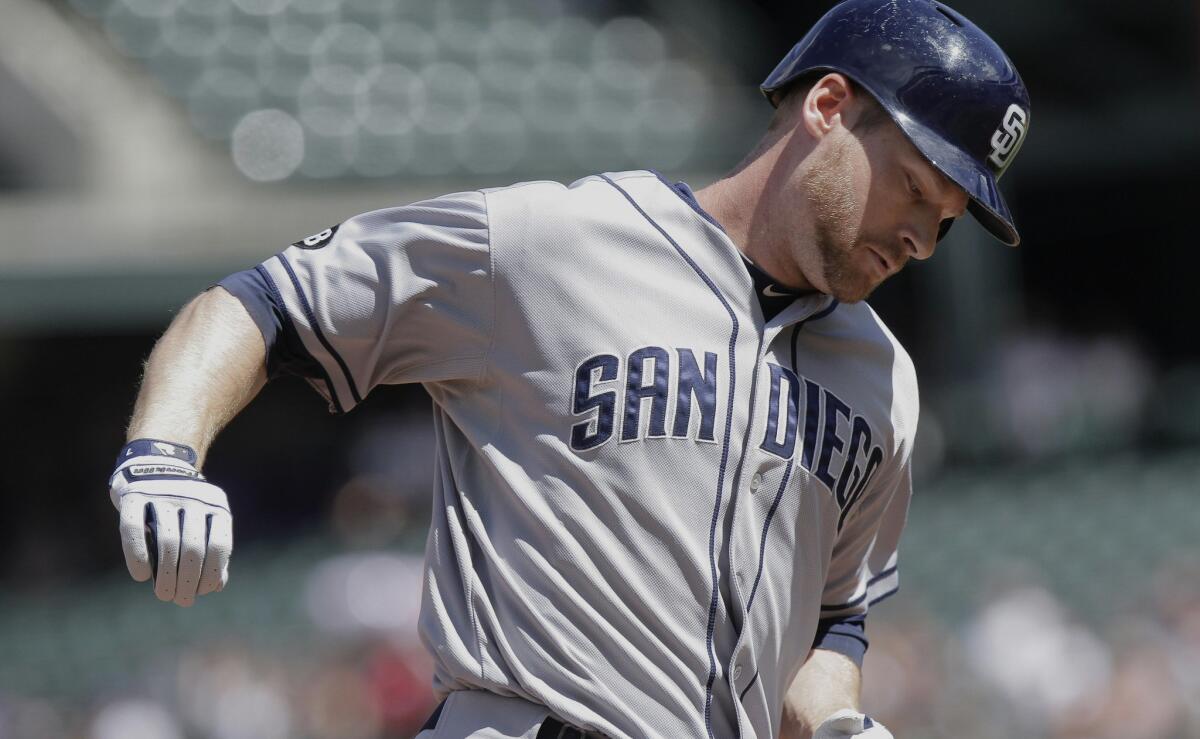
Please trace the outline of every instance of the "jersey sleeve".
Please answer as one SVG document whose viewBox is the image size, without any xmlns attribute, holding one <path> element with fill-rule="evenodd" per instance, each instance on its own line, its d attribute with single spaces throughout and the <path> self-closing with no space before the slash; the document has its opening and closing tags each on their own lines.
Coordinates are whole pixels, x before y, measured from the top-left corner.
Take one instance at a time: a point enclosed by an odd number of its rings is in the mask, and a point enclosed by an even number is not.
<svg viewBox="0 0 1200 739">
<path fill-rule="evenodd" d="M 482 192 L 455 193 L 412 205 L 367 212 L 293 245 L 254 268 L 227 277 L 218 284 L 239 299 L 260 328 L 268 348 L 268 373 L 290 372 L 305 377 L 329 402 L 333 412 L 344 412 L 357 405 L 376 385 L 480 378 L 490 346 L 494 314 L 494 294 L 486 205 Z"/>
<path fill-rule="evenodd" d="M 866 615 L 849 615 L 819 620 L 812 647 L 840 653 L 848 657 L 861 668 L 869 643 L 865 630 Z"/>
<path fill-rule="evenodd" d="M 836 541 L 822 599 L 821 616 L 823 620 L 843 620 L 856 616 L 865 616 L 871 606 L 896 592 L 899 587 L 897 548 L 906 519 L 912 492 L 910 459 L 906 449 L 904 455 L 887 477 L 879 480 L 874 489 L 860 504 L 859 508 L 848 517 Z"/>
</svg>

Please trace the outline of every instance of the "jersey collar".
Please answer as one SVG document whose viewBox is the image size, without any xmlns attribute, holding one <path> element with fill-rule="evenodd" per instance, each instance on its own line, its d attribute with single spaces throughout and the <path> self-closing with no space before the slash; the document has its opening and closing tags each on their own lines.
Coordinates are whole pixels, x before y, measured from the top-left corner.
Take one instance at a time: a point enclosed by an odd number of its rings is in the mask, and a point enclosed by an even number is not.
<svg viewBox="0 0 1200 739">
<path fill-rule="evenodd" d="M 801 310 L 795 320 L 804 321 L 817 319 L 826 316 L 835 309 L 838 303 L 830 296 L 820 296 L 809 293 L 803 293 L 780 284 L 742 252 L 736 250 L 752 281 L 755 294 L 766 322 L 770 322 L 802 298 L 812 298 L 809 312 Z M 682 181 L 671 183 L 657 170 L 650 170 L 661 182 L 669 188 L 695 212 L 727 236 L 729 236 L 719 222 L 700 205 L 688 183 Z"/>
</svg>

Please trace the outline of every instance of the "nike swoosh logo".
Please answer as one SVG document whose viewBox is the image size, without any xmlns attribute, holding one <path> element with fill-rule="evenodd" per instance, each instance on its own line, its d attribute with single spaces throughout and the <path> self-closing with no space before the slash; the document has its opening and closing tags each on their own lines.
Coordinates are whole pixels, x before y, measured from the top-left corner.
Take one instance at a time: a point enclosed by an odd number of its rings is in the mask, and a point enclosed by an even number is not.
<svg viewBox="0 0 1200 739">
<path fill-rule="evenodd" d="M 763 289 L 762 292 L 765 297 L 795 297 L 791 292 L 781 292 L 775 289 L 775 285 L 769 285 Z"/>
</svg>

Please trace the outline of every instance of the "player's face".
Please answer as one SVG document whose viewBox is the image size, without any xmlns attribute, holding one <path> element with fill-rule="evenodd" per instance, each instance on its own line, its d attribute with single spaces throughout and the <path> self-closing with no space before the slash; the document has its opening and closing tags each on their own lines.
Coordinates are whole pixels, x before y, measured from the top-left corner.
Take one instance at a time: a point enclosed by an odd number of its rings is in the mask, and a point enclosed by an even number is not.
<svg viewBox="0 0 1200 739">
<path fill-rule="evenodd" d="M 901 270 L 910 258 L 927 259 L 934 251 L 941 220 L 959 216 L 966 210 L 967 197 L 964 191 L 930 165 L 893 122 L 889 121 L 859 133 L 844 128 L 831 134 L 818 149 L 814 165 L 805 173 L 802 191 L 808 194 L 813 250 L 808 254 L 806 276 L 814 286 L 846 303 L 865 299 L 882 281 Z"/>
</svg>

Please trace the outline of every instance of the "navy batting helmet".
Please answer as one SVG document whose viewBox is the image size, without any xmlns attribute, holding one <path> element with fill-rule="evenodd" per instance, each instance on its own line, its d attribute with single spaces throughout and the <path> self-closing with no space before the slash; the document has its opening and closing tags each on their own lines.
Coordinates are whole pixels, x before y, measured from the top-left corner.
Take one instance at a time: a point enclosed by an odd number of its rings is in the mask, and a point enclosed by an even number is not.
<svg viewBox="0 0 1200 739">
<path fill-rule="evenodd" d="M 936 0 L 847 0 L 829 10 L 762 83 L 761 90 L 776 107 L 786 85 L 809 72 L 840 71 L 871 93 L 931 164 L 964 189 L 970 198 L 969 210 L 984 227 L 1003 242 L 1015 246 L 1020 239 L 1009 210 L 997 187 L 997 180 L 1009 166 L 1027 133 L 1030 115 L 1029 95 L 1013 64 L 995 42 L 962 15 Z"/>
</svg>

